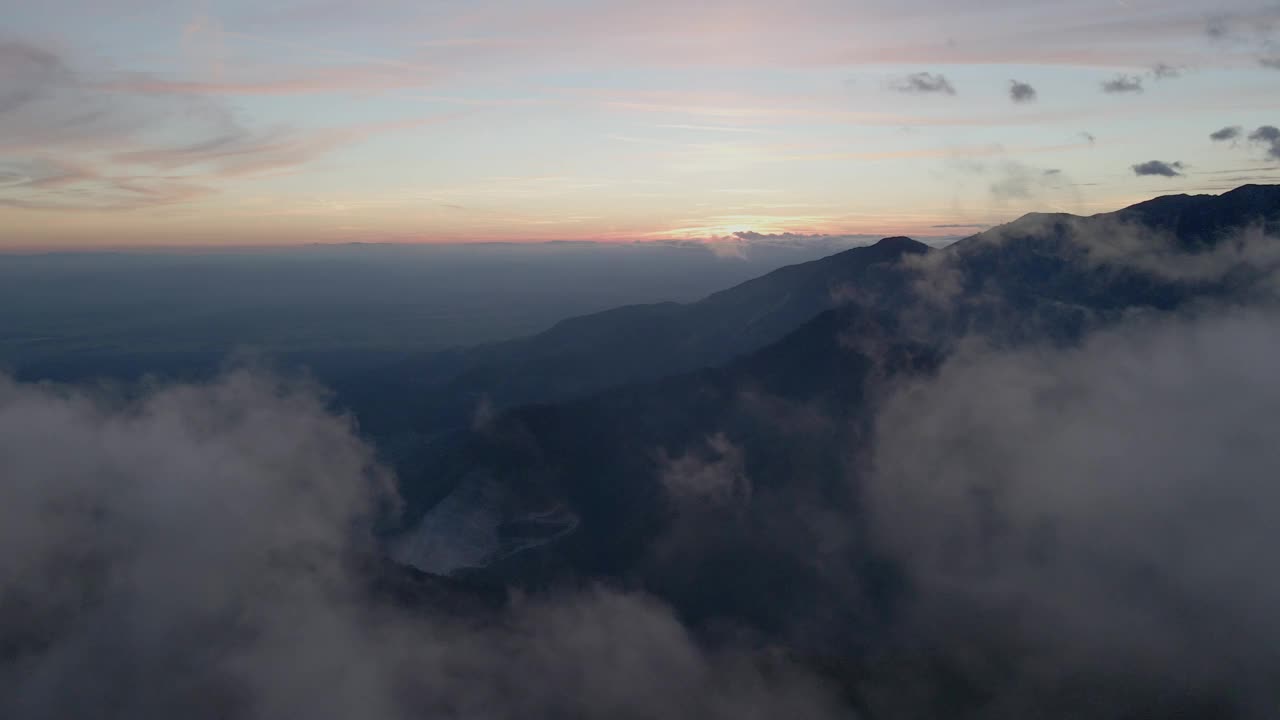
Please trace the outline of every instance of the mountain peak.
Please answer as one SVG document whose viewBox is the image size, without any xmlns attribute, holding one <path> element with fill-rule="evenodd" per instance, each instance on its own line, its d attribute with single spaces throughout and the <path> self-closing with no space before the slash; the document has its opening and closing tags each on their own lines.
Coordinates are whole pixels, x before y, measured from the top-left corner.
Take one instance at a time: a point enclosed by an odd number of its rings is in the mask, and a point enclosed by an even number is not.
<svg viewBox="0 0 1280 720">
<path fill-rule="evenodd" d="M 1260 202 L 1280 203 L 1280 184 L 1245 184 L 1225 193 L 1221 197 L 1225 199 L 1247 202 L 1251 201 Z"/>
<path fill-rule="evenodd" d="M 909 237 L 903 236 L 893 236 L 883 238 L 870 246 L 890 250 L 904 250 L 927 249 L 928 246 Z"/>
<path fill-rule="evenodd" d="M 1141 202 L 1118 211 L 1120 214 L 1156 210 L 1162 211 L 1179 210 L 1219 204 L 1230 206 L 1234 210 L 1258 208 L 1280 204 L 1280 185 L 1245 184 L 1219 195 L 1207 194 L 1175 194 L 1165 195 Z"/>
</svg>

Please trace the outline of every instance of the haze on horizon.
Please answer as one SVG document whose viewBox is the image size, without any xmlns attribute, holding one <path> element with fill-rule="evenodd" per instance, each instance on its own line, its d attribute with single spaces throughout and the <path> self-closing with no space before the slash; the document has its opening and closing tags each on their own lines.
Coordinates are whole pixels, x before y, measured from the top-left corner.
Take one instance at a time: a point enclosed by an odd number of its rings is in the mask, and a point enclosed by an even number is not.
<svg viewBox="0 0 1280 720">
<path fill-rule="evenodd" d="M 709 239 L 740 232 L 851 235 L 959 236 L 1033 210 L 1092 214 L 1165 193 L 1218 192 L 1248 182 L 1280 182 L 1280 118 L 1280 8 L 1276 2 L 1180 0 L 806 0 L 783 4 L 763 0 L 482 2 L 309 0 L 267 4 L 230 0 L 172 3 L 147 0 L 0 0 L 6 26 L 0 37 L 0 250 L 133 246 L 262 245 L 337 242 Z"/>
</svg>

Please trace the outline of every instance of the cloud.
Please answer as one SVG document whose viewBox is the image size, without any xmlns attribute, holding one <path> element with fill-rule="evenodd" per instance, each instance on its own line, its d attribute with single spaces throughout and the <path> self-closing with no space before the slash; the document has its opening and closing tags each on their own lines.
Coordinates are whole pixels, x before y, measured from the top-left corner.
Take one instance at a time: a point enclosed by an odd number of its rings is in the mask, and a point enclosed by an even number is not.
<svg viewBox="0 0 1280 720">
<path fill-rule="evenodd" d="M 673 458 L 664 448 L 658 451 L 659 480 L 668 497 L 677 505 L 700 504 L 715 507 L 745 505 L 751 501 L 752 485 L 746 473 L 743 452 L 721 432 L 706 438 L 705 447 Z"/>
<path fill-rule="evenodd" d="M 783 233 L 761 233 L 754 231 L 738 231 L 733 233 L 733 237 L 754 244 L 764 244 L 789 245 L 825 242 L 841 245 L 848 244 L 866 244 L 879 240 L 881 236 L 869 234 L 851 234 L 845 235 L 813 234 L 789 232 Z"/>
<path fill-rule="evenodd" d="M 1267 562 L 1280 534 L 1272 509 L 1280 498 L 1280 450 L 1270 439 L 1280 407 L 1280 390 L 1268 379 L 1280 357 L 1280 313 L 1268 306 L 1183 317 L 1136 318 L 1068 350 L 1036 347 L 1010 352 L 970 347 L 950 360 L 936 376 L 904 387 L 879 414 L 874 466 L 862 487 L 875 538 L 902 565 L 915 587 L 914 634 L 937 656 L 948 657 L 973 693 L 988 698 L 980 717 L 1056 716 L 1045 705 L 1075 688 L 1090 687 L 1091 717 L 1165 716 L 1136 710 L 1144 702 L 1221 708 L 1207 717 L 1266 718 L 1280 700 L 1271 678 L 1279 668 L 1273 649 L 1280 640 L 1274 609 L 1280 601 L 1280 586 Z"/>
<path fill-rule="evenodd" d="M 1247 136 L 1250 142 L 1262 144 L 1268 146 L 1267 152 L 1269 157 L 1276 159 L 1280 159 L 1280 129 L 1273 126 L 1261 126 Z"/>
<path fill-rule="evenodd" d="M 1210 139 L 1217 142 L 1226 141 L 1232 141 L 1238 139 L 1243 133 L 1243 128 L 1239 126 L 1227 126 L 1210 134 Z"/>
<path fill-rule="evenodd" d="M 1110 80 L 1104 81 L 1101 85 L 1103 92 L 1110 94 L 1140 93 L 1144 92 L 1143 81 L 1141 77 L 1134 75 L 1125 75 L 1121 74 Z"/>
<path fill-rule="evenodd" d="M 421 87 L 430 83 L 432 79 L 426 71 L 407 68 L 359 68 L 338 67 L 311 71 L 290 78 L 230 81 L 208 80 L 178 80 L 141 76 L 102 84 L 101 88 L 114 92 L 147 95 L 181 95 L 280 96 L 347 93 L 369 93 L 378 91 Z"/>
<path fill-rule="evenodd" d="M 1249 135 L 1249 140 L 1257 142 L 1275 142 L 1280 141 L 1280 129 L 1273 126 L 1261 126 Z"/>
<path fill-rule="evenodd" d="M 1168 162 L 1154 160 L 1132 165 L 1133 172 L 1139 176 L 1152 176 L 1177 177 L 1182 175 L 1182 171 L 1185 167 L 1183 163 L 1179 162 Z"/>
<path fill-rule="evenodd" d="M 96 210 L 128 209 L 186 201 L 214 192 L 213 184 L 220 178 L 300 166 L 328 152 L 373 134 L 425 124 L 429 119 L 320 130 L 277 127 L 263 129 L 243 122 L 231 107 L 201 93 L 174 87 L 142 87 L 152 80 L 140 75 L 127 82 L 105 83 L 93 69 L 78 68 L 57 53 L 25 42 L 0 42 L 0 151 L 6 159 L 6 177 L 14 177 L 14 166 L 58 165 L 77 168 L 77 173 L 61 175 L 59 182 L 23 171 L 29 181 L 7 183 L 8 195 L 0 202 L 11 207 L 38 209 Z"/>
<path fill-rule="evenodd" d="M 1095 266 L 1125 267 L 1135 269 L 1165 281 L 1221 283 L 1230 280 L 1240 297 L 1272 297 L 1280 287 L 1280 244 L 1261 228 L 1254 227 L 1221 239 L 1212 249 L 1194 253 L 1179 251 L 1175 242 L 1167 234 L 1124 222 L 1120 222 L 1093 233 L 1071 231 L 1072 235 L 1087 253 L 1087 261 Z"/>
<path fill-rule="evenodd" d="M 13 188 L 41 188 L 56 187 L 95 177 L 95 173 L 86 167 L 69 163 L 55 158 L 39 156 L 12 161 L 0 160 L 0 187 Z"/>
<path fill-rule="evenodd" d="M 1231 16 L 1220 14 L 1209 17 L 1206 21 L 1205 26 L 1205 34 L 1211 39 L 1217 41 L 1222 41 L 1227 39 L 1232 36 L 1233 32 L 1231 25 Z"/>
<path fill-rule="evenodd" d="M 1137 271 L 1163 282 L 1220 284 L 1229 281 L 1240 298 L 1272 298 L 1280 289 L 1280 243 L 1261 226 L 1248 228 L 1219 239 L 1213 247 L 1188 253 L 1167 230 L 1156 229 L 1140 223 L 1123 214 L 1087 218 L 1056 214 L 1031 214 L 1005 225 L 998 226 L 980 236 L 984 242 L 999 244 L 1029 236 L 1053 236 L 1071 244 L 1070 254 L 1091 269 L 1104 273 L 1120 268 Z M 938 255 L 936 265 L 951 266 L 956 264 L 946 255 Z M 951 272 L 950 267 L 934 268 L 924 269 Z M 927 282 L 931 279 L 927 274 L 920 279 Z"/>
<path fill-rule="evenodd" d="M 0 188 L 7 192 L 0 199 L 0 206 L 34 210 L 99 211 L 127 210 L 175 203 L 200 197 L 211 192 L 210 188 L 175 177 L 145 177 L 122 175 L 105 175 L 94 168 L 47 156 L 35 156 L 9 161 L 0 160 Z"/>
<path fill-rule="evenodd" d="M 58 57 L 47 51 L 27 44 L 9 41 L 0 44 L 0 114 L 11 112 L 35 100 L 48 88 L 67 81 L 70 73 Z"/>
<path fill-rule="evenodd" d="M 235 176 L 300 165 L 325 152 L 343 144 L 349 139 L 342 133 L 323 132 L 303 133 L 283 128 L 261 133 L 238 127 L 225 134 L 180 146 L 128 151 L 114 154 L 111 160 L 120 165 L 142 165 L 168 171 L 199 167 L 214 175 Z"/>
<path fill-rule="evenodd" d="M 1246 139 L 1251 143 L 1265 147 L 1267 155 L 1270 159 L 1280 159 L 1280 129 L 1269 125 L 1259 127 L 1247 135 Z M 1245 135 L 1241 126 L 1228 126 L 1210 134 L 1211 139 L 1215 141 L 1232 141 L 1234 147 L 1236 141 Z"/>
<path fill-rule="evenodd" d="M 106 142 L 120 142 L 136 135 L 147 118 L 149 107 L 128 105 L 97 89 L 61 57 L 46 49 L 25 43 L 7 41 L 0 43 L 0 149 L 10 154 L 21 151 L 97 147 Z"/>
<path fill-rule="evenodd" d="M 966 174 L 982 176 L 989 179 L 988 189 L 992 197 L 1002 202 L 1013 200 L 1026 200 L 1037 196 L 1041 191 L 1062 189 L 1069 185 L 1069 181 L 1060 169 L 1034 167 L 1014 160 L 1007 159 L 997 162 L 989 162 L 973 160 L 953 161 L 953 165 Z"/>
<path fill-rule="evenodd" d="M 1257 60 L 1260 67 L 1280 70 L 1280 56 L 1276 55 L 1277 46 L 1275 37 L 1278 19 L 1280 21 L 1280 6 L 1270 4 L 1256 10 L 1251 17 L 1239 16 L 1225 13 L 1211 17 L 1206 24 L 1206 33 L 1211 40 L 1223 46 L 1241 49 L 1247 52 L 1258 54 Z M 1248 27 L 1248 31 L 1240 29 L 1240 26 Z"/>
<path fill-rule="evenodd" d="M 895 80 L 890 83 L 889 87 L 895 91 L 914 94 L 926 94 L 941 93 L 949 95 L 955 95 L 956 91 L 949 81 L 944 75 L 927 72 L 919 72 Z"/>
<path fill-rule="evenodd" d="M 324 396 L 308 384 L 240 369 L 208 384 L 92 390 L 16 383 L 0 376 L 0 539 L 20 551 L 0 556 L 0 714 L 7 718 L 291 718 L 467 718 L 582 717 L 699 718 L 840 717 L 829 693 L 783 659 L 732 647 L 712 649 L 695 640 L 665 606 L 648 597 L 600 588 L 539 595 L 501 604 L 382 574 L 370 526 L 396 505 L 391 478 L 345 418 L 328 413 Z M 384 593 L 375 589 L 388 581 L 406 593 Z M 444 591 L 454 605 L 432 601 Z"/>
<path fill-rule="evenodd" d="M 1011 100 L 1016 103 L 1025 103 L 1034 102 L 1037 98 L 1037 93 L 1033 86 L 1027 83 L 1011 79 L 1009 92 Z"/>
<path fill-rule="evenodd" d="M 686 239 L 659 239 L 641 241 L 647 244 L 655 243 L 704 249 L 721 258 L 741 260 L 749 258 L 755 249 L 771 247 L 821 247 L 836 252 L 858 246 L 869 245 L 881 239 L 882 235 L 862 234 L 819 234 L 788 232 L 780 233 L 762 233 L 754 231 L 738 231 L 728 235 Z"/>
<path fill-rule="evenodd" d="M 164 135 L 192 136 L 192 145 L 212 145 L 225 138 L 238 138 L 244 159 L 253 151 L 255 132 L 238 123 L 229 109 L 204 99 L 173 96 L 156 99 L 133 99 L 101 89 L 91 78 L 48 50 L 21 43 L 0 43 L 0 59 L 5 63 L 0 78 L 0 147 L 10 166 L 76 167 L 76 172 L 60 174 L 61 183 L 31 181 L 9 186 L 10 194 L 3 200 L 8 206 L 32 208 L 90 209 L 132 208 L 189 199 L 209 191 L 198 179 L 143 173 L 105 163 L 70 162 L 66 157 L 96 157 L 102 153 L 123 154 L 152 152 L 153 137 Z"/>
<path fill-rule="evenodd" d="M 1168 231 L 1145 226 L 1124 213 L 1091 218 L 1060 214 L 1032 213 L 1007 224 L 996 226 L 974 237 L 972 243 L 999 245 L 1031 237 L 1052 237 L 1068 245 L 1062 252 L 1103 278 L 1119 270 L 1138 273 L 1164 283 L 1220 286 L 1228 282 L 1238 297 L 1250 300 L 1280 296 L 1280 243 L 1261 226 L 1249 228 L 1220 239 L 1212 248 L 1188 253 Z M 907 260 L 917 277 L 912 284 L 930 312 L 951 312 L 966 280 L 962 256 L 948 253 L 931 253 Z M 1003 304 L 1005 300 L 997 296 L 982 296 L 977 302 Z"/>
</svg>

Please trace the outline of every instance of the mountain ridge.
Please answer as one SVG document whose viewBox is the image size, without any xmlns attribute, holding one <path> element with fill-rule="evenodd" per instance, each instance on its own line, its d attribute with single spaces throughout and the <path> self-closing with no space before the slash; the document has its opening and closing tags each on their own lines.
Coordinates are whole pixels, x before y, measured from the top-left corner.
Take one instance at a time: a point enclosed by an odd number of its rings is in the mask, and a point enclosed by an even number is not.
<svg viewBox="0 0 1280 720">
<path fill-rule="evenodd" d="M 1092 262 L 1080 248 L 1079 232 L 1091 223 L 1100 231 L 1111 231 L 1114 212 L 1091 218 L 1072 217 L 1070 230 L 1032 215 L 1015 234 L 994 228 L 957 248 L 931 251 L 907 238 L 888 238 L 875 245 L 895 261 L 894 248 L 908 248 L 930 259 L 929 266 L 892 264 L 893 272 L 814 314 L 777 339 L 725 362 L 659 378 L 635 380 L 577 397 L 520 405 L 463 434 L 466 440 L 439 455 L 420 458 L 429 468 L 450 467 L 454 478 L 486 465 L 521 493 L 566 502 L 583 520 L 580 531 L 559 543 L 574 565 L 595 572 L 625 572 L 630 563 L 606 556 L 615 541 L 622 557 L 637 558 L 646 536 L 662 523 L 654 449 L 679 455 L 696 451 L 702 439 L 721 434 L 744 453 L 764 485 L 783 489 L 799 468 L 831 473 L 843 456 L 859 447 L 856 434 L 834 445 L 829 422 L 858 425 L 873 413 L 875 399 L 893 379 L 930 373 L 964 337 L 1011 345 L 1042 341 L 1071 343 L 1129 313 L 1142 310 L 1165 311 L 1196 301 L 1230 296 L 1241 288 L 1229 281 L 1189 281 L 1147 273 L 1139 267 Z M 1152 244 L 1168 243 L 1160 234 L 1166 226 L 1203 238 L 1219 238 L 1256 222 L 1280 219 L 1280 185 L 1253 192 L 1242 206 L 1234 196 L 1225 201 L 1237 211 L 1201 213 L 1209 221 L 1155 223 Z M 736 287 L 754 290 L 801 276 L 808 282 L 829 280 L 843 262 L 862 267 L 870 248 L 859 248 L 809 263 L 780 269 Z M 942 307 L 918 290 L 931 272 L 959 273 L 958 289 Z M 421 509 L 449 490 L 448 472 L 408 491 L 411 506 Z M 816 425 L 800 439 L 778 426 L 779 418 L 800 408 Z M 1193 257 L 1199 247 L 1174 235 L 1174 247 Z M 539 552 L 545 558 L 557 556 L 557 546 Z M 1184 200 L 1169 206 L 1185 214 Z"/>
<path fill-rule="evenodd" d="M 908 281 L 898 262 L 902 257 L 937 251 L 906 237 L 893 237 L 812 261 L 784 267 L 689 303 L 672 302 L 631 305 L 563 320 L 541 333 L 513 340 L 419 356 L 379 372 L 375 382 L 387 390 L 356 404 L 362 425 L 376 435 L 385 427 L 414 423 L 421 427 L 442 428 L 464 424 L 482 403 L 498 409 L 529 402 L 564 399 L 621 383 L 650 379 L 716 365 L 775 341 L 819 312 L 839 303 L 839 294 L 849 286 L 862 286 L 868 294 L 890 296 Z M 407 393 L 417 393 L 416 409 L 392 418 L 379 418 L 377 410 L 405 402 Z"/>
</svg>

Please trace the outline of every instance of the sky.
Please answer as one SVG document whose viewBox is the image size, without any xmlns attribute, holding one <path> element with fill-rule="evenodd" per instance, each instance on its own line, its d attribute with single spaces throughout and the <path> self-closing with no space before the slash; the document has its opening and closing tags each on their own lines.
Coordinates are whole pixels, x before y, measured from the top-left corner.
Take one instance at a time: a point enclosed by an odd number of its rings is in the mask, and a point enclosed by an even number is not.
<svg viewBox="0 0 1280 720">
<path fill-rule="evenodd" d="M 1243 0 L 649 0 L 640 3 L 602 0 L 294 0 L 268 3 L 237 0 L 0 0 L 0 250 L 121 247 L 280 245 L 310 243 L 712 239 L 738 234 L 959 236 L 1031 211 L 1102 212 L 1165 193 L 1222 191 L 1249 182 L 1280 180 L 1280 3 Z"/>
</svg>

